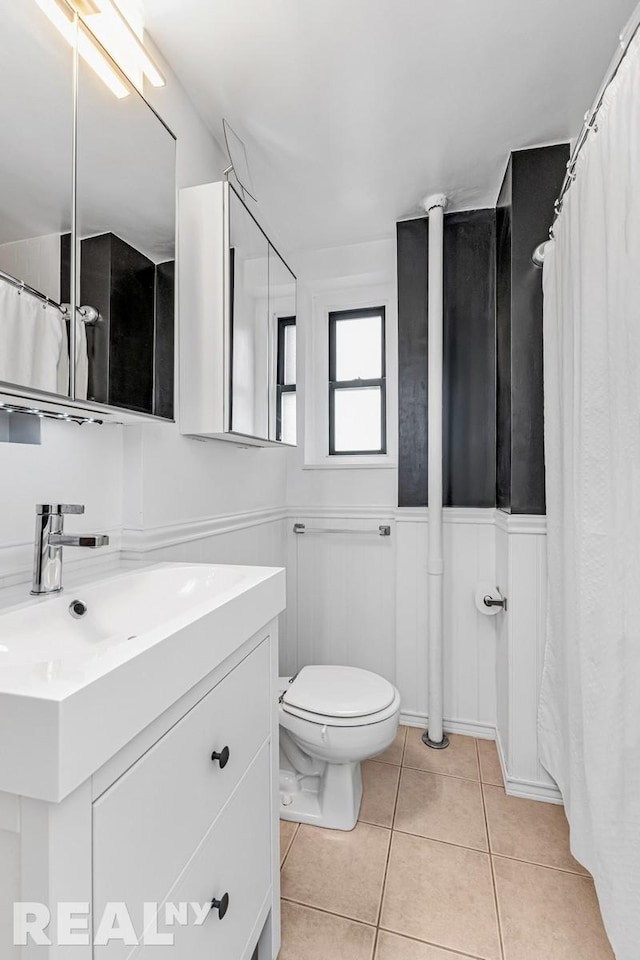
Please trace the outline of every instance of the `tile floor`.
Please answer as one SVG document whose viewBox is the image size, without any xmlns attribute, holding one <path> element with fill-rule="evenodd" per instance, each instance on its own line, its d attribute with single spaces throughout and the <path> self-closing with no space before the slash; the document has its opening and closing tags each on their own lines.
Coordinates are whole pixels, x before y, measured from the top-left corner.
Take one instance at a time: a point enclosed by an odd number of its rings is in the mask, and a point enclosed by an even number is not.
<svg viewBox="0 0 640 960">
<path fill-rule="evenodd" d="M 281 821 L 283 943 L 279 960 L 605 960 L 613 960 L 589 874 L 569 853 L 567 823 L 561 806 L 506 797 L 494 743 L 453 735 L 449 749 L 438 753 L 423 746 L 419 729 L 401 727 L 393 745 L 379 757 L 363 764 L 364 795 L 358 825 L 349 834 Z"/>
</svg>

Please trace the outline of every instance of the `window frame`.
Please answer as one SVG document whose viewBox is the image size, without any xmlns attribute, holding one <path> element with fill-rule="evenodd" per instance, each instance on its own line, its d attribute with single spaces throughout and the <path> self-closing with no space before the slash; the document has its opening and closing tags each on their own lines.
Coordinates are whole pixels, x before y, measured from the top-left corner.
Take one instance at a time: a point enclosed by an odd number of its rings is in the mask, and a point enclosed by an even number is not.
<svg viewBox="0 0 640 960">
<path fill-rule="evenodd" d="M 383 305 L 378 307 L 370 307 L 335 310 L 330 311 L 328 315 L 329 351 L 328 361 L 329 386 L 328 456 L 333 457 L 386 456 L 388 452 L 387 432 L 386 319 L 386 309 Z M 335 391 L 341 389 L 363 389 L 372 387 L 380 387 L 380 429 L 381 445 L 379 449 L 367 450 L 335 450 Z M 381 376 L 377 378 L 346 380 L 336 380 L 336 328 L 339 321 L 365 318 L 381 317 Z"/>
<path fill-rule="evenodd" d="M 285 331 L 287 327 L 292 326 L 296 327 L 296 348 L 297 346 L 297 319 L 295 315 L 285 315 L 276 317 L 277 325 L 276 374 L 276 414 L 275 433 L 276 441 L 282 442 L 282 393 L 297 393 L 297 372 L 295 381 L 292 385 L 284 383 L 285 373 Z"/>
</svg>

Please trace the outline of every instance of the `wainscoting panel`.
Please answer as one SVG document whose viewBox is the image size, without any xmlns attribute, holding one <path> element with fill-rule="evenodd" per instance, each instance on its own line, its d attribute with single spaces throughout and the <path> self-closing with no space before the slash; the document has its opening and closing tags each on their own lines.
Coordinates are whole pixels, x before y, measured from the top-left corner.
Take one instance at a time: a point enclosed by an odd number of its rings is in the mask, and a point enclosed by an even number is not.
<svg viewBox="0 0 640 960">
<path fill-rule="evenodd" d="M 241 564 L 284 567 L 286 563 L 286 531 L 288 527 L 284 507 L 238 515 L 213 518 L 200 522 L 143 530 L 124 530 L 122 558 L 147 563 L 168 561 L 195 563 Z M 286 642 L 292 611 L 288 601 L 287 610 L 280 616 L 280 630 L 283 658 L 286 662 Z M 290 588 L 289 581 L 286 588 L 289 594 Z"/>
<path fill-rule="evenodd" d="M 289 533 L 297 583 L 297 629 L 286 641 L 287 655 L 298 668 L 308 663 L 337 663 L 360 666 L 382 674 L 397 685 L 401 693 L 403 717 L 408 722 L 421 723 L 427 716 L 427 651 L 426 553 L 427 517 L 425 509 L 400 509 L 387 513 L 370 509 L 312 508 L 294 518 L 308 527 L 375 531 L 380 524 L 390 524 L 391 538 L 360 534 Z M 495 619 L 479 615 L 473 602 L 476 582 L 493 578 L 494 564 L 494 510 L 449 509 L 445 513 L 445 712 L 450 728 L 494 737 L 495 723 Z"/>
<path fill-rule="evenodd" d="M 390 516 L 365 517 L 297 516 L 295 521 L 304 523 L 308 532 L 296 536 L 291 525 L 289 536 L 294 538 L 297 578 L 297 667 L 310 663 L 358 666 L 378 673 L 395 683 L 396 666 L 395 659 L 395 536 L 383 537 L 374 532 L 380 524 L 394 524 Z M 345 529 L 354 532 L 344 533 L 314 532 L 333 528 Z"/>
<path fill-rule="evenodd" d="M 507 790 L 510 794 L 558 802 L 560 797 L 557 787 L 538 759 L 537 714 L 546 635 L 546 523 L 544 517 L 509 515 L 497 511 L 497 565 L 502 587 L 508 599 L 508 611 L 504 618 L 500 617 L 498 641 L 498 743 L 507 780 Z"/>
<path fill-rule="evenodd" d="M 493 510 L 445 509 L 444 546 L 445 566 L 444 589 L 444 668 L 445 676 L 444 711 L 449 727 L 485 735 L 491 734 L 496 722 L 495 646 L 496 618 L 483 616 L 476 609 L 474 599 L 476 584 L 483 580 L 492 580 L 495 562 Z M 396 516 L 397 544 L 397 612 L 396 623 L 397 681 L 403 700 L 403 712 L 420 718 L 427 716 L 428 650 L 426 581 L 427 543 L 427 511 L 398 509 Z"/>
</svg>

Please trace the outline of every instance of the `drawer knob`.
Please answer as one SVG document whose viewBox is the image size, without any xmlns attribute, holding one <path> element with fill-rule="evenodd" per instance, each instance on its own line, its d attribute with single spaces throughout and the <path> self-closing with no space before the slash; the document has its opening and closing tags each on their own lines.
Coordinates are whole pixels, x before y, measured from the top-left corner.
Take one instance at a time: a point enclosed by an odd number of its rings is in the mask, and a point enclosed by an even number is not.
<svg viewBox="0 0 640 960">
<path fill-rule="evenodd" d="M 211 910 L 218 910 L 218 916 L 220 920 L 224 919 L 228 909 L 229 903 L 229 894 L 226 892 L 220 900 L 214 898 L 211 902 Z"/>
<path fill-rule="evenodd" d="M 227 765 L 230 756 L 230 752 L 228 746 L 225 746 L 220 752 L 214 751 L 211 756 L 211 761 L 218 761 L 220 768 L 223 769 Z"/>
</svg>

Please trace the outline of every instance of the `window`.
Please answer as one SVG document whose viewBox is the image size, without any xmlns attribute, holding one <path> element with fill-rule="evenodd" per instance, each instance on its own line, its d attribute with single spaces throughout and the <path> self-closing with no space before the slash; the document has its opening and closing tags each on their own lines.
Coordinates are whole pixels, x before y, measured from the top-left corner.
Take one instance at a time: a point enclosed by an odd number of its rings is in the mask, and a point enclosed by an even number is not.
<svg viewBox="0 0 640 960">
<path fill-rule="evenodd" d="M 333 312 L 329 314 L 329 455 L 386 454 L 385 309 L 381 307 Z"/>
<path fill-rule="evenodd" d="M 277 378 L 276 413 L 276 439 L 287 444 L 296 445 L 296 317 L 278 317 Z"/>
</svg>

